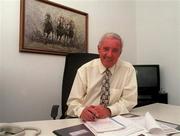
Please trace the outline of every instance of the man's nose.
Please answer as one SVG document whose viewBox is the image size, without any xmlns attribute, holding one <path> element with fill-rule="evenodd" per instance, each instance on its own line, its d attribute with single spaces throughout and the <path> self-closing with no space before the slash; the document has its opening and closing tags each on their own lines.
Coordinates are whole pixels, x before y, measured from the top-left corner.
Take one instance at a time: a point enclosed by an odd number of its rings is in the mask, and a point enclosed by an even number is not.
<svg viewBox="0 0 180 136">
<path fill-rule="evenodd" d="M 108 57 L 111 57 L 112 55 L 112 51 L 110 49 L 107 54 Z"/>
</svg>

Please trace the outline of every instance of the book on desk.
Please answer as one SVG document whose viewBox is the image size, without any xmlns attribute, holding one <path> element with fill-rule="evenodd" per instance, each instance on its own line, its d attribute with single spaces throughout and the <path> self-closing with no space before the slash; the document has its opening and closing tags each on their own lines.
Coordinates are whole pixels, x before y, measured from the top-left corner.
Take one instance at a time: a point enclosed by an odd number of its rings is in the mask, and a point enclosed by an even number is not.
<svg viewBox="0 0 180 136">
<path fill-rule="evenodd" d="M 58 136 L 96 136 L 83 124 L 79 124 L 81 125 L 77 125 L 73 126 L 60 129 L 56 130 L 55 130 L 52 132 Z"/>
</svg>

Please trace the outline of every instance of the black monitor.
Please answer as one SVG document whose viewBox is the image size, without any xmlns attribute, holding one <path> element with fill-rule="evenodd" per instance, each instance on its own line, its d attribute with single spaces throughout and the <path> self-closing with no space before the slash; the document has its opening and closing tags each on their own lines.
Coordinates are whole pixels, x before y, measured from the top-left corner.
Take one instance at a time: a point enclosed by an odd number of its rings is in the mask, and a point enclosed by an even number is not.
<svg viewBox="0 0 180 136">
<path fill-rule="evenodd" d="M 134 67 L 136 70 L 137 79 L 138 85 L 138 92 L 139 94 L 158 93 L 160 89 L 160 78 L 159 65 L 134 65 Z"/>
</svg>

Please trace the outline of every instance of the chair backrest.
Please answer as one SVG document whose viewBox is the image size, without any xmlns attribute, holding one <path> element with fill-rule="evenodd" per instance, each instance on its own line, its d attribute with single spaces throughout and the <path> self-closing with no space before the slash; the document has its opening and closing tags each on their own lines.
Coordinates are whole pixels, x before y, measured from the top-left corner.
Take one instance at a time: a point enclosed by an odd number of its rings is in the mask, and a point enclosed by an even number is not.
<svg viewBox="0 0 180 136">
<path fill-rule="evenodd" d="M 78 68 L 87 62 L 93 59 L 98 58 L 99 58 L 99 55 L 98 54 L 86 53 L 70 53 L 72 54 L 68 54 L 66 57 L 64 72 L 63 76 L 62 91 L 62 116 L 60 118 L 62 119 L 66 117 L 66 115 L 65 114 L 68 107 L 66 104 L 67 100 L 69 96 L 74 79 Z"/>
</svg>

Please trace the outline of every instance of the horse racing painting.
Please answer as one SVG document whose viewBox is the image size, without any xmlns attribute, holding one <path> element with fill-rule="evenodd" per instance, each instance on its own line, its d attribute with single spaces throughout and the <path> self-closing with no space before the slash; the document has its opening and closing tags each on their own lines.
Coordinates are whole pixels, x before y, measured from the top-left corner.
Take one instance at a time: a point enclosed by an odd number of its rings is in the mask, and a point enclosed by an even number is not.
<svg viewBox="0 0 180 136">
<path fill-rule="evenodd" d="M 50 1 L 44 0 L 21 0 L 20 19 L 20 39 L 19 50 L 22 52 L 43 53 L 50 54 L 65 55 L 69 53 L 83 52 L 87 52 L 88 48 L 87 43 L 88 45 L 88 14 L 84 12 L 64 6 Z"/>
</svg>

